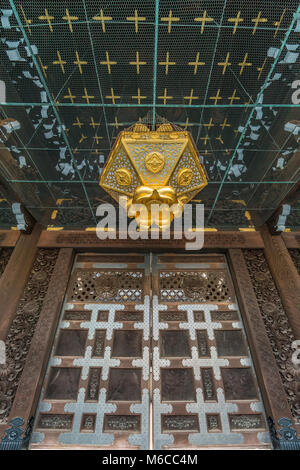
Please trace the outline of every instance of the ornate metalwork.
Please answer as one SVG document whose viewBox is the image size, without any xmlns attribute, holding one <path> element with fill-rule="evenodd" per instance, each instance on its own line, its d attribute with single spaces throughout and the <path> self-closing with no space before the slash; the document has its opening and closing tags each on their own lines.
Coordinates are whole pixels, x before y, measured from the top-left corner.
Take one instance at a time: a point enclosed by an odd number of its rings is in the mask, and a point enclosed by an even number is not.
<svg viewBox="0 0 300 470">
<path fill-rule="evenodd" d="M 0 450 L 20 450 L 24 444 L 24 440 L 22 436 L 24 433 L 24 429 L 22 429 L 25 423 L 23 418 L 18 417 L 13 419 L 9 423 L 11 427 L 5 431 L 5 435 L 2 439 L 0 446 Z"/>
<path fill-rule="evenodd" d="M 154 445 L 156 449 L 222 447 L 239 447 L 271 448 L 271 444 L 265 419 L 259 427 L 246 427 L 246 420 L 242 429 L 232 430 L 229 417 L 233 415 L 256 415 L 264 415 L 264 410 L 248 348 L 245 348 L 246 337 L 238 307 L 235 300 L 231 279 L 225 265 L 226 259 L 221 255 L 218 260 L 197 256 L 191 258 L 191 265 L 185 256 L 178 255 L 174 256 L 161 255 L 153 260 L 154 264 L 153 271 L 158 277 L 153 284 L 153 415 Z M 198 418 L 199 430 L 184 428 L 183 420 L 188 422 L 194 414 Z M 178 312 L 186 314 L 188 320 L 176 322 L 172 318 Z M 182 343 L 175 348 L 165 347 L 169 339 Z M 190 357 L 182 339 L 187 335 L 190 348 Z M 194 293 L 198 289 L 201 293 L 200 299 L 194 299 Z M 183 281 L 184 277 L 192 280 L 189 282 Z M 204 289 L 200 279 L 205 279 Z"/>
<path fill-rule="evenodd" d="M 95 335 L 95 340 L 94 342 L 92 355 L 96 357 L 103 357 L 104 353 L 105 335 L 105 331 L 103 330 L 96 330 Z"/>
<path fill-rule="evenodd" d="M 277 450 L 300 450 L 300 437 L 297 437 L 297 432 L 292 426 L 292 422 L 290 419 L 283 417 L 278 420 L 280 438 L 278 435 L 273 419 L 269 416 L 268 421 L 271 436 L 274 447 Z"/>
<path fill-rule="evenodd" d="M 232 414 L 234 415 L 229 415 L 230 427 L 231 425 L 232 430 L 253 429 L 265 429 L 265 425 L 264 420 L 261 414 L 235 414 L 237 415 Z"/>
<path fill-rule="evenodd" d="M 101 299 L 107 299 L 107 300 L 111 299 L 115 297 L 118 291 L 117 278 L 114 276 L 109 275 L 111 274 L 103 274 L 103 275 L 99 277 L 94 279 L 94 288 L 98 298 Z"/>
<path fill-rule="evenodd" d="M 106 415 L 105 419 L 104 430 L 107 431 L 138 431 L 140 428 L 140 417 L 139 415 L 135 416 L 131 415 L 121 415 L 117 416 L 111 415 Z"/>
<path fill-rule="evenodd" d="M 93 302 L 101 301 L 106 302 L 125 301 L 141 301 L 143 297 L 143 273 L 140 271 L 119 271 L 78 269 L 75 273 L 70 288 L 70 300 L 80 302 Z"/>
<path fill-rule="evenodd" d="M 185 312 L 161 312 L 159 318 L 161 322 L 170 321 L 187 321 L 187 316 Z"/>
<path fill-rule="evenodd" d="M 74 414 L 72 429 L 66 433 L 64 429 L 56 433 L 46 428 L 41 431 L 36 424 L 31 443 L 32 448 L 86 446 L 126 448 L 131 445 L 148 449 L 149 427 L 149 392 L 152 378 L 154 447 L 158 449 L 166 446 L 186 448 L 201 446 L 242 446 L 270 447 L 266 426 L 231 430 L 229 415 L 264 414 L 261 398 L 251 391 L 256 378 L 249 375 L 252 364 L 249 354 L 235 347 L 235 358 L 226 348 L 220 351 L 218 335 L 219 331 L 236 332 L 236 341 L 243 342 L 243 328 L 237 305 L 231 300 L 222 300 L 221 306 L 218 300 L 188 300 L 177 305 L 158 301 L 163 280 L 161 273 L 178 273 L 174 267 L 179 261 L 166 263 L 162 256 L 160 265 L 156 264 L 157 257 L 153 256 L 153 298 L 152 305 L 147 294 L 150 290 L 148 264 L 147 269 L 141 260 L 133 264 L 129 256 L 125 259 L 128 265 L 121 269 L 116 259 L 115 269 L 107 266 L 108 258 L 103 255 L 78 255 L 64 308 L 69 312 L 91 311 L 89 320 L 67 319 L 63 310 L 42 393 L 37 418 L 43 414 Z M 84 300 L 80 306 L 76 296 L 72 299 L 73 288 L 79 277 L 85 290 L 80 294 L 86 296 L 92 287 L 82 275 L 85 271 L 91 280 L 96 273 L 142 272 L 145 294 L 144 303 L 109 300 Z M 73 358 L 56 353 L 62 331 L 69 332 L 81 329 L 87 333 L 84 355 L 75 354 Z M 197 269 L 194 258 L 190 270 L 188 261 L 183 267 L 185 273 L 206 273 L 211 289 L 210 274 L 216 279 L 222 278 L 222 286 L 228 287 L 228 298 L 235 298 L 222 256 L 218 266 L 214 260 L 206 261 L 205 269 Z M 225 311 L 234 313 L 230 324 L 212 320 L 212 314 Z M 238 388 L 238 395 L 232 396 L 232 388 Z M 98 336 L 101 340 L 99 348 L 95 346 Z M 196 261 L 202 266 L 204 262 L 199 256 Z M 152 329 L 150 325 L 150 311 L 153 316 Z M 119 279 L 117 296 L 122 287 Z M 152 377 L 150 365 L 152 355 Z M 230 371 L 230 376 L 223 371 Z"/>
<path fill-rule="evenodd" d="M 191 298 L 194 300 L 200 299 L 204 297 L 208 286 L 208 280 L 205 274 L 198 276 L 200 275 L 194 274 L 192 274 L 187 276 L 187 275 L 183 277 L 182 282 L 182 286 L 186 296 Z"/>
<path fill-rule="evenodd" d="M 108 192 L 113 198 L 127 209 L 129 217 L 135 217 L 139 226 L 142 230 L 148 230 L 154 222 L 161 229 L 167 228 L 170 224 L 174 217 L 181 215 L 184 205 L 188 202 L 201 190 L 207 185 L 207 176 L 199 157 L 198 152 L 189 132 L 183 130 L 168 123 L 159 126 L 156 130 L 152 131 L 144 124 L 138 124 L 120 133 L 103 170 L 100 181 L 100 186 Z M 168 217 L 156 218 L 151 217 L 151 208 L 153 204 L 160 205 L 166 203 L 171 210 L 165 207 L 163 211 L 168 212 Z M 136 213 L 135 203 L 146 204 L 147 208 L 143 217 Z M 120 196 L 126 196 L 125 200 L 119 201 Z"/>
<path fill-rule="evenodd" d="M 94 432 L 96 423 L 96 414 L 83 414 L 81 429 L 81 431 L 83 431 Z"/>
<path fill-rule="evenodd" d="M 67 430 L 72 429 L 73 418 L 73 414 L 51 414 L 41 413 L 39 416 L 37 424 L 37 428 L 40 429 L 62 429 Z"/>
<path fill-rule="evenodd" d="M 91 312 L 87 311 L 81 311 L 72 310 L 68 311 L 65 311 L 64 316 L 64 320 L 69 321 L 88 321 L 90 320 Z"/>
<path fill-rule="evenodd" d="M 213 378 L 213 374 L 212 369 L 208 368 L 202 368 L 201 371 L 202 380 L 204 388 L 204 396 L 205 400 L 216 400 L 216 395 L 214 383 Z"/>
<path fill-rule="evenodd" d="M 89 378 L 86 395 L 86 400 L 89 401 L 98 401 L 99 389 L 101 372 L 101 368 L 91 368 Z"/>
<path fill-rule="evenodd" d="M 149 277 L 144 274 L 150 271 L 147 263 L 148 257 L 124 255 L 120 262 L 120 256 L 92 255 L 78 254 L 69 284 L 45 378 L 37 413 L 37 419 L 29 448 L 49 448 L 63 449 L 75 447 L 93 449 L 106 448 L 148 448 L 149 420 L 150 360 L 149 354 L 150 330 L 149 296 L 143 293 L 149 291 Z M 54 432 L 52 426 L 58 426 L 56 420 L 43 428 L 39 427 L 39 417 L 46 415 L 67 415 L 68 430 L 62 426 Z M 106 297 L 109 277 L 113 279 L 112 286 L 118 285 L 113 299 Z M 77 342 L 77 347 L 60 348 L 60 339 L 70 335 L 74 336 L 64 342 Z M 82 332 L 86 335 L 87 341 L 78 343 Z M 82 318 L 81 312 L 89 313 L 88 318 Z M 103 295 L 99 291 L 104 285 L 105 291 Z M 97 300 L 99 295 L 104 296 L 103 300 Z M 70 416 L 73 415 L 72 427 Z M 102 275 L 105 282 L 101 283 Z"/>
<path fill-rule="evenodd" d="M 173 187 L 168 186 L 157 188 L 153 188 L 146 186 L 140 186 L 135 190 L 131 205 L 128 206 L 128 216 L 136 217 L 136 205 L 139 204 L 141 208 L 137 219 L 141 229 L 148 229 L 154 223 L 162 229 L 167 228 L 173 219 L 174 215 L 178 215 L 180 212 L 177 199 L 176 192 Z M 164 205 L 161 210 L 151 210 L 153 204 Z M 168 211 L 170 206 L 177 207 L 173 212 Z"/>
<path fill-rule="evenodd" d="M 182 416 L 178 415 L 173 416 L 163 415 L 162 418 L 162 427 L 164 432 L 171 431 L 199 431 L 198 415 L 183 415 Z"/>
<path fill-rule="evenodd" d="M 208 343 L 207 334 L 206 330 L 198 330 L 197 333 L 197 337 L 198 347 L 199 357 L 209 357 L 210 355 L 210 353 L 208 347 Z"/>
<path fill-rule="evenodd" d="M 291 411 L 296 423 L 300 423 L 300 370 L 292 363 L 291 358 L 293 353 L 292 344 L 295 338 L 290 327 L 282 305 L 281 300 L 275 285 L 266 260 L 264 254 L 263 250 L 258 249 L 254 250 L 243 250 L 244 257 L 246 262 L 261 313 L 270 342 L 278 367 Z"/>
<path fill-rule="evenodd" d="M 191 169 L 187 168 L 183 168 L 178 172 L 177 181 L 178 185 L 181 186 L 189 186 L 189 185 L 191 182 L 193 177 L 193 173 Z"/>
<path fill-rule="evenodd" d="M 165 161 L 165 157 L 159 152 L 154 151 L 145 156 L 145 166 L 147 170 L 154 174 L 158 173 L 163 169 Z"/>
<path fill-rule="evenodd" d="M 140 312 L 124 312 L 120 311 L 115 313 L 115 320 L 118 321 L 142 321 L 142 313 Z"/>
<path fill-rule="evenodd" d="M 215 311 L 211 312 L 211 315 L 212 321 L 218 322 L 229 321 L 238 321 L 239 318 L 238 315 L 237 311 L 230 310 L 226 311 L 225 311 L 217 310 L 219 311 Z"/>
<path fill-rule="evenodd" d="M 229 301 L 232 299 L 227 276 L 224 271 L 205 271 L 200 270 L 196 271 L 160 271 L 160 295 L 162 300 L 168 301 L 183 301 L 181 300 L 196 302 L 222 302 Z"/>
<path fill-rule="evenodd" d="M 120 186 L 128 186 L 131 184 L 132 178 L 131 174 L 126 168 L 122 168 L 117 170 L 116 170 L 115 174 L 116 178 L 117 181 Z"/>
<path fill-rule="evenodd" d="M 208 414 L 207 417 L 207 423 L 208 431 L 213 432 L 217 431 L 221 431 L 220 419 L 219 415 L 212 415 Z"/>
</svg>

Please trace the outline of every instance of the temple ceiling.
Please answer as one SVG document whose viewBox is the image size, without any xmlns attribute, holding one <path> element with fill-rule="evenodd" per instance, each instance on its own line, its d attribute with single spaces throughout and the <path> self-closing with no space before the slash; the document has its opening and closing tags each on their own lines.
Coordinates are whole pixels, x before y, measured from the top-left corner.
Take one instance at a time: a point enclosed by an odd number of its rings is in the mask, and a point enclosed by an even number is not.
<svg viewBox="0 0 300 470">
<path fill-rule="evenodd" d="M 17 224 L 11 208 L 12 194 L 16 194 L 36 220 L 51 228 L 86 228 L 96 226 L 96 207 L 102 202 L 114 202 L 98 184 L 102 170 L 119 133 L 139 120 L 151 127 L 166 120 L 190 132 L 206 169 L 209 184 L 193 200 L 205 203 L 205 226 L 221 230 L 252 229 L 261 225 L 271 216 L 299 179 L 300 94 L 299 53 L 300 13 L 299 1 L 271 2 L 264 0 L 248 2 L 228 0 L 200 1 L 126 1 L 95 2 L 88 0 L 53 2 L 4 0 L 1 4 L 0 15 L 0 119 L 2 123 L 0 138 L 0 175 L 5 187 L 0 196 L 0 228 L 11 228 Z M 300 228 L 300 202 L 295 202 L 286 228 Z"/>
</svg>

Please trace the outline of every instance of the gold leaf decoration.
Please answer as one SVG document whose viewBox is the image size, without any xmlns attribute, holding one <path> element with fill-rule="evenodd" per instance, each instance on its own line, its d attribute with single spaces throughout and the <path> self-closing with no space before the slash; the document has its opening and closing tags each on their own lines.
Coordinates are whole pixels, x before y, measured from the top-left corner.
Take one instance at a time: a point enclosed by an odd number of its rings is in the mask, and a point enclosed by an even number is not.
<svg viewBox="0 0 300 470">
<path fill-rule="evenodd" d="M 136 123 L 133 129 L 134 132 L 150 132 L 150 130 L 146 125 L 141 123 L 137 123 L 137 125 Z"/>
<path fill-rule="evenodd" d="M 157 129 L 158 132 L 171 132 L 173 130 L 172 125 L 168 123 L 163 123 L 165 124 L 161 124 Z"/>
<path fill-rule="evenodd" d="M 126 168 L 123 168 L 116 170 L 115 175 L 117 182 L 120 186 L 128 186 L 131 184 L 132 178 L 131 174 Z"/>
<path fill-rule="evenodd" d="M 193 173 L 191 169 L 187 168 L 183 168 L 183 169 L 179 171 L 177 178 L 177 182 L 179 186 L 188 186 L 191 182 L 193 177 Z"/>
<path fill-rule="evenodd" d="M 149 171 L 155 174 L 160 172 L 163 169 L 165 161 L 165 157 L 159 152 L 155 151 L 148 154 L 145 158 L 145 165 L 148 171 Z"/>
</svg>

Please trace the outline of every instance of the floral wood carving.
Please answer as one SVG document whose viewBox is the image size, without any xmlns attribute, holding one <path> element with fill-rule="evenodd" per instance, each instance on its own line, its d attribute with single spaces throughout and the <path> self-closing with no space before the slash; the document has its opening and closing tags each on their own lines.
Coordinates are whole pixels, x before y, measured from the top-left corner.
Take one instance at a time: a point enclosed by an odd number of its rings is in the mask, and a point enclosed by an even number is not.
<svg viewBox="0 0 300 470">
<path fill-rule="evenodd" d="M 72 256 L 72 249 L 60 249 L 51 276 L 47 291 L 40 310 L 38 323 L 35 328 L 34 335 L 31 341 L 30 350 L 27 356 L 24 371 L 19 381 L 18 387 L 13 405 L 14 410 L 16 414 L 29 417 L 28 411 L 32 406 L 34 399 L 34 394 L 36 391 L 36 384 L 41 375 L 42 367 L 42 363 L 47 353 L 47 345 L 53 341 L 52 334 L 56 319 L 62 303 L 70 273 L 70 267 Z"/>
<path fill-rule="evenodd" d="M 6 423 L 10 412 L 17 389 L 19 380 L 24 367 L 27 355 L 35 329 L 41 310 L 44 298 L 46 294 L 53 269 L 55 265 L 59 250 L 57 249 L 39 249 L 21 299 L 14 319 L 9 330 L 6 341 L 6 349 L 7 359 L 6 364 L 0 365 L 0 423 Z"/>
<path fill-rule="evenodd" d="M 244 249 L 243 253 L 259 306 L 266 330 L 278 367 L 291 411 L 296 423 L 300 423 L 300 370 L 292 363 L 291 358 L 294 351 L 291 346 L 294 339 L 293 333 L 290 327 L 282 305 L 281 300 L 268 266 L 263 250 L 259 249 L 254 249 L 250 250 Z"/>
</svg>

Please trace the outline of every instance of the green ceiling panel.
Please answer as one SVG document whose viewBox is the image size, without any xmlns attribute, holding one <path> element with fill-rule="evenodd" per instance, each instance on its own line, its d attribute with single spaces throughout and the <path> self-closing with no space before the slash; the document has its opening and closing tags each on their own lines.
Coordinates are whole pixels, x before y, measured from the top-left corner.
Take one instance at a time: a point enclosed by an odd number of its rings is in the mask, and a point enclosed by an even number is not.
<svg viewBox="0 0 300 470">
<path fill-rule="evenodd" d="M 243 228 L 264 223 L 299 179 L 300 161 L 297 138 L 300 107 L 292 98 L 295 91 L 292 84 L 300 78 L 299 64 L 300 4 L 293 0 L 276 2 L 267 0 L 248 2 L 229 0 L 197 1 L 100 1 L 84 0 L 56 1 L 2 0 L 0 10 L 0 80 L 5 83 L 6 93 L 0 104 L 0 119 L 12 118 L 19 123 L 19 128 L 11 131 L 6 141 L 0 137 L 0 175 L 5 184 L 14 191 L 38 220 L 46 225 L 83 228 L 95 225 L 96 206 L 102 201 L 112 201 L 98 185 L 101 172 L 118 132 L 142 118 L 151 125 L 164 118 L 191 131 L 208 173 L 209 185 L 194 199 L 204 201 L 206 212 L 206 224 L 220 229 Z M 10 207 L 11 199 L 0 196 L 0 227 L 5 228 L 15 225 Z"/>
</svg>

